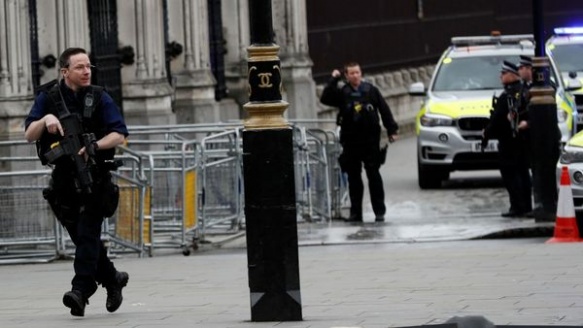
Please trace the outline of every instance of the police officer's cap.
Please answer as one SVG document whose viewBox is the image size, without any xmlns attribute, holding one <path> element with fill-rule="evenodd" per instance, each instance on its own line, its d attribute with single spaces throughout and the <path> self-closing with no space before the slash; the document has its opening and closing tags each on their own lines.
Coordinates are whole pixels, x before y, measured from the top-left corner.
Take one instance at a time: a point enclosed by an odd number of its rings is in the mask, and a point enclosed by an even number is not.
<svg viewBox="0 0 583 328">
<path fill-rule="evenodd" d="M 502 66 L 501 68 L 501 72 L 507 72 L 512 73 L 516 75 L 518 75 L 518 67 L 514 64 L 510 62 L 506 61 L 504 61 Z"/>
<path fill-rule="evenodd" d="M 523 55 L 520 55 L 519 67 L 526 66 L 532 67 L 532 57 Z"/>
</svg>

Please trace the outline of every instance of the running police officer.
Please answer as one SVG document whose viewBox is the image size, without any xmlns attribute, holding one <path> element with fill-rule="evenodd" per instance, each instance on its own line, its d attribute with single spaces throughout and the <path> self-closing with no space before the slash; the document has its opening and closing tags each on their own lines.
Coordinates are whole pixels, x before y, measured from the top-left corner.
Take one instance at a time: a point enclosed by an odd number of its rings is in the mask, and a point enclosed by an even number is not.
<svg viewBox="0 0 583 328">
<path fill-rule="evenodd" d="M 61 224 L 65 227 L 76 247 L 74 262 L 75 275 L 72 281 L 72 289 L 64 294 L 63 302 L 73 316 L 83 316 L 88 300 L 100 284 L 107 290 L 106 309 L 110 312 L 116 311 L 122 303 L 122 288 L 126 286 L 129 278 L 127 273 L 117 271 L 109 258 L 100 237 L 103 218 L 114 214 L 120 190 L 111 181 L 112 161 L 116 146 L 123 143 L 128 131 L 119 110 L 109 95 L 100 87 L 91 85 L 91 74 L 92 66 L 85 50 L 81 48 L 68 48 L 59 57 L 60 81 L 54 81 L 41 87 L 25 123 L 25 139 L 30 142 L 36 141 L 41 162 L 51 164 L 53 170 L 50 185 L 43 193 Z"/>
</svg>

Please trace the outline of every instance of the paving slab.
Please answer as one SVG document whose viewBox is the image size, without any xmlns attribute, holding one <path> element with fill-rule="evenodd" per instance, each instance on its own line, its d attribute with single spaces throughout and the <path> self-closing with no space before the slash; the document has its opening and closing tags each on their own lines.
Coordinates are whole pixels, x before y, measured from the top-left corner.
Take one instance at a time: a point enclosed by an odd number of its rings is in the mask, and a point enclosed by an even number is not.
<svg viewBox="0 0 583 328">
<path fill-rule="evenodd" d="M 238 327 L 326 328 L 349 327 L 369 328 L 414 326 L 426 324 L 439 324 L 454 316 L 482 315 L 498 325 L 583 325 L 583 284 L 581 279 L 583 243 L 545 244 L 546 238 L 509 239 L 431 242 L 421 243 L 363 243 L 300 248 L 300 274 L 303 320 L 295 322 L 250 322 L 250 295 L 247 278 L 246 253 L 244 249 L 209 250 L 186 257 L 180 254 L 162 255 L 150 258 L 120 257 L 115 260 L 117 268 L 130 272 L 130 282 L 124 292 L 124 303 L 118 312 L 111 314 L 105 310 L 105 290 L 101 288 L 91 299 L 84 318 L 73 318 L 61 303 L 62 294 L 69 289 L 72 270 L 72 261 L 57 261 L 46 264 L 0 266 L 2 293 L 0 299 L 0 327 L 219 327 L 223 328 Z"/>
</svg>

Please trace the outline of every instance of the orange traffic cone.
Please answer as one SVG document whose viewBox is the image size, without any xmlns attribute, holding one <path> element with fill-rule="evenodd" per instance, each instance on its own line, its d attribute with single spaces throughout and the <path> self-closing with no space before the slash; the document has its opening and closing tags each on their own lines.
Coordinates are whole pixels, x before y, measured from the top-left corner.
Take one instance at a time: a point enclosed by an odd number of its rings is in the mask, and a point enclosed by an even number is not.
<svg viewBox="0 0 583 328">
<path fill-rule="evenodd" d="M 558 201 L 557 214 L 554 231 L 554 237 L 548 240 L 547 243 L 575 242 L 579 242 L 583 241 L 580 237 L 576 219 L 568 168 L 563 165 L 561 173 Z"/>
</svg>

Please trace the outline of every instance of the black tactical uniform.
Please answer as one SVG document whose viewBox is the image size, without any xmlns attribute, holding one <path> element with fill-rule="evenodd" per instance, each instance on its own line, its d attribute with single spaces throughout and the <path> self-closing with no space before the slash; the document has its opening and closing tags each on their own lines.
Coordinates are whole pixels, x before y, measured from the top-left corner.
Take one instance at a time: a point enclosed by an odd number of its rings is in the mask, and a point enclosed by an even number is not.
<svg viewBox="0 0 583 328">
<path fill-rule="evenodd" d="M 386 210 L 384 199 L 384 191 L 382 178 L 379 172 L 380 165 L 385 160 L 381 157 L 380 142 L 380 134 L 379 113 L 389 136 L 397 134 L 398 126 L 394 119 L 390 109 L 377 88 L 368 82 L 362 81 L 356 90 L 348 83 L 341 88 L 337 86 L 340 78 L 332 78 L 324 89 L 320 101 L 324 104 L 339 108 L 337 123 L 341 126 L 340 137 L 340 142 L 343 148 L 343 152 L 339 159 L 341 169 L 348 174 L 348 183 L 351 206 L 351 221 L 362 221 L 362 204 L 364 189 L 361 173 L 363 164 L 368 178 L 372 207 L 378 221 L 382 221 Z"/>
<path fill-rule="evenodd" d="M 490 117 L 490 121 L 484 132 L 485 139 L 498 139 L 500 171 L 505 187 L 508 191 L 510 202 L 510 211 L 501 215 L 508 217 L 521 217 L 532 211 L 531 190 L 532 186 L 529 168 L 529 147 L 528 130 L 521 130 L 519 131 L 512 126 L 512 119 L 516 125 L 521 121 L 528 119 L 525 103 L 523 96 L 523 90 L 521 82 L 519 80 L 504 86 L 504 90 L 497 99 Z M 509 120 L 509 113 L 512 113 L 509 104 L 514 104 L 515 108 L 515 113 L 510 115 L 518 115 Z"/>
<path fill-rule="evenodd" d="M 97 284 L 102 284 L 108 291 L 107 309 L 111 312 L 115 311 L 121 303 L 121 288 L 127 283 L 128 277 L 127 273 L 117 271 L 108 256 L 101 239 L 101 227 L 105 216 L 111 215 L 117 205 L 118 189 L 112 182 L 107 160 L 113 159 L 115 149 L 101 150 L 96 149 L 95 164 L 90 171 L 93 182 L 90 187 L 90 193 L 80 183 L 74 162 L 70 156 L 61 156 L 54 160 L 52 176 L 49 188 L 45 189 L 44 194 L 58 219 L 68 232 L 76 247 L 74 265 L 75 275 L 72 281 L 72 291 L 65 294 L 64 303 L 72 309 L 70 313 L 81 317 L 84 313 L 84 305 L 70 306 L 71 296 L 78 303 L 87 301 L 97 288 Z M 113 131 L 128 136 L 127 129 L 119 110 L 109 95 L 101 87 L 91 86 L 82 89 L 75 93 L 62 80 L 60 85 L 53 83 L 41 87 L 34 104 L 25 122 L 25 127 L 49 114 L 53 114 L 63 122 L 61 113 L 54 100 L 62 99 L 70 115 L 77 115 L 82 122 L 82 127 L 85 133 L 95 133 L 96 141 Z M 41 161 L 46 164 L 46 153 L 54 142 L 64 139 L 59 135 L 52 135 L 45 130 L 37 145 Z"/>
</svg>

